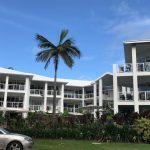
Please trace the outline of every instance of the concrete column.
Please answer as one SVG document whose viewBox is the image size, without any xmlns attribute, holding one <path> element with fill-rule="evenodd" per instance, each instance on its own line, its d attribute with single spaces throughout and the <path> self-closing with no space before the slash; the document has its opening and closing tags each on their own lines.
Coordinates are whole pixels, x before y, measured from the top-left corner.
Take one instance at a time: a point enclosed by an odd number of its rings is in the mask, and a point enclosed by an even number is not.
<svg viewBox="0 0 150 150">
<path fill-rule="evenodd" d="M 102 106 L 103 104 L 103 93 L 102 89 L 103 89 L 102 83 L 102 79 L 100 79 L 99 82 L 99 106 Z"/>
<path fill-rule="evenodd" d="M 84 103 L 85 95 L 85 90 L 83 86 L 82 89 L 82 107 L 84 107 Z"/>
<path fill-rule="evenodd" d="M 26 77 L 25 82 L 25 91 L 24 100 L 23 107 L 25 111 L 29 111 L 29 105 L 30 91 L 30 81 L 29 77 Z M 27 117 L 27 113 L 23 113 L 23 118 L 26 118 Z"/>
<path fill-rule="evenodd" d="M 102 107 L 103 105 L 103 93 L 102 89 L 103 91 L 102 79 L 100 79 L 99 82 L 99 106 Z M 100 108 L 100 117 L 102 114 L 102 108 Z"/>
<path fill-rule="evenodd" d="M 5 85 L 4 99 L 4 101 L 3 106 L 5 110 L 7 106 L 7 98 L 8 90 L 9 76 L 6 76 Z"/>
<path fill-rule="evenodd" d="M 75 103 L 73 106 L 73 113 L 75 113 Z"/>
<path fill-rule="evenodd" d="M 97 84 L 95 82 L 93 86 L 94 99 L 94 106 L 97 106 Z"/>
<path fill-rule="evenodd" d="M 47 95 L 48 87 L 48 83 L 46 81 L 44 91 L 44 112 L 47 112 Z"/>
<path fill-rule="evenodd" d="M 95 82 L 93 86 L 94 99 L 94 106 L 97 106 L 97 83 Z M 94 109 L 94 118 L 96 118 L 96 111 L 98 110 Z"/>
<path fill-rule="evenodd" d="M 118 96 L 118 87 L 117 74 L 117 65 L 115 64 L 113 64 L 113 93 L 114 97 L 113 95 L 114 107 L 114 114 L 118 113 L 118 99 L 119 101 Z"/>
<path fill-rule="evenodd" d="M 136 52 L 136 48 L 134 45 L 132 48 L 132 63 L 133 67 L 132 65 L 133 69 L 133 93 L 134 97 L 133 95 L 134 99 L 134 111 L 139 113 L 138 98 L 138 87 L 137 72 L 137 67 Z"/>
<path fill-rule="evenodd" d="M 62 114 L 64 111 L 64 84 L 62 84 L 61 91 L 61 110 L 60 108 Z"/>
</svg>

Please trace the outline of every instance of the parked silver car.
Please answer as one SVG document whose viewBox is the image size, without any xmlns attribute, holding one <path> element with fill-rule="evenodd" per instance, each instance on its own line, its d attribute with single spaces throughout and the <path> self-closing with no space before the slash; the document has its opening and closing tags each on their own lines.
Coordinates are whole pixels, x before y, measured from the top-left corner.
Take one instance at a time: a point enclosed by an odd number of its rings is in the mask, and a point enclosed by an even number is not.
<svg viewBox="0 0 150 150">
<path fill-rule="evenodd" d="M 6 130 L 2 128 L 0 128 L 0 150 L 31 150 L 32 148 L 32 139 L 31 137 L 19 134 L 11 133 Z"/>
</svg>

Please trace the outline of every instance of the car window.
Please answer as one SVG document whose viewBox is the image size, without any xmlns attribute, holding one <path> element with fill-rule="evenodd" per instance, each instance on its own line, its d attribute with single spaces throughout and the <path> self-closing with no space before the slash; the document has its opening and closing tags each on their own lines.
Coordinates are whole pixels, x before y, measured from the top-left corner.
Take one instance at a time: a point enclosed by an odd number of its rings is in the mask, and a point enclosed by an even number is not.
<svg viewBox="0 0 150 150">
<path fill-rule="evenodd" d="M 4 133 L 0 131 L 0 134 L 2 134 Z"/>
</svg>

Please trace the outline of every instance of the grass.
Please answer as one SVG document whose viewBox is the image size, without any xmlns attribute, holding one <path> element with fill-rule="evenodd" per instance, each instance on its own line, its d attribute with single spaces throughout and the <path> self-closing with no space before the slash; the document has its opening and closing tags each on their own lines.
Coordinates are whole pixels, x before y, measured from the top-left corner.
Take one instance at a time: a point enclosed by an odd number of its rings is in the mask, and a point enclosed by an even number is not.
<svg viewBox="0 0 150 150">
<path fill-rule="evenodd" d="M 146 144 L 134 144 L 128 143 L 130 144 L 124 143 L 108 143 L 92 144 L 95 142 L 91 141 L 75 140 L 50 140 L 40 139 L 36 139 L 35 141 L 34 139 L 33 150 L 148 150 L 150 149 L 150 145 Z"/>
</svg>

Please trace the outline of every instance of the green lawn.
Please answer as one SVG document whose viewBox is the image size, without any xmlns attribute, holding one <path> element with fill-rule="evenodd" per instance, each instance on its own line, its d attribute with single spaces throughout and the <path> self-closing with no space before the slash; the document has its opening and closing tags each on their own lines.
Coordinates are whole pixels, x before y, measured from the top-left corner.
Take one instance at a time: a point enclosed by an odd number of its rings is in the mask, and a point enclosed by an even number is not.
<svg viewBox="0 0 150 150">
<path fill-rule="evenodd" d="M 87 141 L 71 140 L 42 140 L 37 139 L 32 141 L 34 141 L 33 148 L 33 150 L 150 150 L 150 145 L 146 144 L 136 144 L 114 143 L 108 143 L 92 144 L 95 143 L 91 141 Z"/>
</svg>

